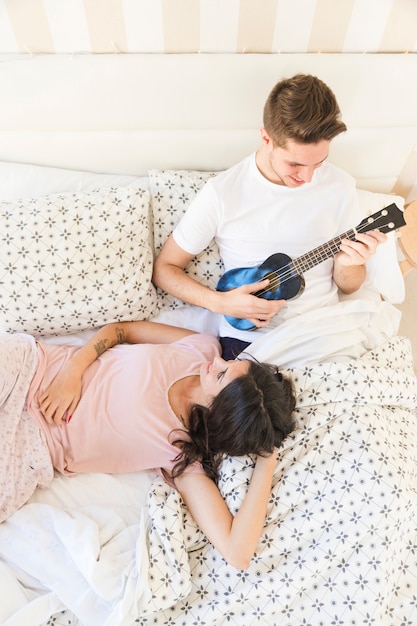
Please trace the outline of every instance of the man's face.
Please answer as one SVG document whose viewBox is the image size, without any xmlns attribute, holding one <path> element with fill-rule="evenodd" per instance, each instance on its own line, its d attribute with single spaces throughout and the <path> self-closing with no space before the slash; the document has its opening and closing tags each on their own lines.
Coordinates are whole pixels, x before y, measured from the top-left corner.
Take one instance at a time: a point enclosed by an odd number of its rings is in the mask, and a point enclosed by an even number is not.
<svg viewBox="0 0 417 626">
<path fill-rule="evenodd" d="M 264 157 L 259 164 L 261 172 L 264 176 L 276 184 L 281 184 L 293 188 L 299 187 L 307 183 L 311 182 L 315 169 L 321 166 L 328 156 L 330 141 L 325 140 L 312 144 L 304 144 L 289 140 L 284 148 L 278 147 L 274 147 L 272 141 L 264 130 L 265 135 L 262 135 L 263 143 L 262 151 Z"/>
</svg>

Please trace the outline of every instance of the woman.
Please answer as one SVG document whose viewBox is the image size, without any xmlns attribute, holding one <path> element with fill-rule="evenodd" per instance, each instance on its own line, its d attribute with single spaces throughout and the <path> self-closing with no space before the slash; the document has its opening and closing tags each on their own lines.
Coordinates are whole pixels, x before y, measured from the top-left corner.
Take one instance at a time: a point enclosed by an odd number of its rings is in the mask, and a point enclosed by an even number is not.
<svg viewBox="0 0 417 626">
<path fill-rule="evenodd" d="M 159 468 L 180 493 L 196 522 L 226 560 L 239 569 L 247 567 L 262 531 L 276 458 L 276 448 L 294 427 L 292 415 L 294 400 L 291 384 L 272 366 L 244 360 L 224 362 L 220 357 L 218 340 L 212 336 L 157 323 L 139 321 L 109 324 L 101 329 L 81 348 L 54 345 L 37 342 L 35 346 L 37 357 L 36 370 L 27 392 L 26 404 L 29 415 L 39 428 L 54 468 L 63 473 L 96 472 L 117 473 Z M 232 516 L 216 484 L 222 455 L 241 455 L 249 453 L 258 455 L 248 493 L 237 515 Z"/>
</svg>

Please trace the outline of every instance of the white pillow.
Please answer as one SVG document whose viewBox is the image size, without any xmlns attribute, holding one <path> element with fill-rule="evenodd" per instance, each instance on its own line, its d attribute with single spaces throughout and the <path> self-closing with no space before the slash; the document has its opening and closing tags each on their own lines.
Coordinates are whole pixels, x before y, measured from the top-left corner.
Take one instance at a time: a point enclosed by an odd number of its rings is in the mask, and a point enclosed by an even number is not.
<svg viewBox="0 0 417 626">
<path fill-rule="evenodd" d="M 151 196 L 151 206 L 153 218 L 153 230 L 155 253 L 157 254 L 193 199 L 208 180 L 217 174 L 216 172 L 206 172 L 187 170 L 149 170 L 149 184 Z M 212 241 L 210 245 L 192 260 L 186 268 L 187 273 L 200 282 L 214 290 L 219 279 L 224 272 L 223 265 L 216 242 Z M 186 303 L 157 288 L 159 309 L 162 310 L 174 310 Z"/>
<path fill-rule="evenodd" d="M 2 242 L 0 252 L 0 330 L 8 332 L 27 332 L 39 337 L 75 332 L 88 328 L 98 327 L 112 321 L 146 319 L 154 314 L 156 307 L 156 294 L 151 281 L 153 259 L 149 229 L 149 193 L 146 189 L 120 188 L 107 188 L 85 193 L 65 193 L 18 201 L 0 202 L 0 229 Z"/>
<path fill-rule="evenodd" d="M 148 188 L 148 177 L 139 177 L 115 174 L 98 174 L 90 172 L 36 165 L 5 162 L 0 162 L 0 200 L 10 200 L 39 197 L 55 193 L 89 191 L 105 187 L 119 187 L 130 186 Z"/>
<path fill-rule="evenodd" d="M 361 291 L 367 289 L 378 293 L 388 302 L 395 304 L 401 303 L 404 299 L 405 295 L 405 286 L 399 263 L 398 249 L 396 235 L 395 231 L 388 234 L 388 241 L 378 247 L 375 255 L 371 257 L 367 263 L 367 278 Z M 404 210 L 404 198 L 396 195 L 380 193 L 357 189 L 357 194 L 361 209 L 364 217 L 367 217 L 393 203 L 397 205 L 400 210 Z"/>
</svg>

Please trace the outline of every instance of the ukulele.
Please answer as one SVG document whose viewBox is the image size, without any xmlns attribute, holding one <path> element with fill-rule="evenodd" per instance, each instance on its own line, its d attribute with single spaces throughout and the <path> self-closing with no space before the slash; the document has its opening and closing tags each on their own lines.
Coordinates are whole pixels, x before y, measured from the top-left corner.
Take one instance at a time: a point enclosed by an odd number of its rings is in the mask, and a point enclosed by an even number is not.
<svg viewBox="0 0 417 626">
<path fill-rule="evenodd" d="M 244 268 L 236 268 L 225 272 L 218 282 L 216 289 L 223 292 L 243 285 L 261 281 L 268 278 L 270 282 L 267 288 L 254 292 L 253 295 L 270 300 L 291 299 L 299 295 L 303 292 L 305 284 L 303 273 L 338 253 L 343 239 L 354 240 L 357 233 L 365 233 L 372 230 L 377 230 L 386 233 L 405 225 L 403 212 L 393 203 L 368 217 L 364 218 L 359 225 L 301 256 L 294 259 L 283 253 L 277 253 L 270 256 L 259 266 Z M 240 330 L 252 330 L 257 327 L 245 319 L 225 316 L 228 322 L 234 327 Z"/>
</svg>

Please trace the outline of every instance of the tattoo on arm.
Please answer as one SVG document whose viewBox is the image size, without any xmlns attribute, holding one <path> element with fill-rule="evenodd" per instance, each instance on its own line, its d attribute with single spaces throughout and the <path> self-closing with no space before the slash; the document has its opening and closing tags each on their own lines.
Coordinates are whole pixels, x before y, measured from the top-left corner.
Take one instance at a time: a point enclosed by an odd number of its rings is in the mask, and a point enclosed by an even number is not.
<svg viewBox="0 0 417 626">
<path fill-rule="evenodd" d="M 125 340 L 125 333 L 123 329 L 121 328 L 117 328 L 116 326 L 115 333 L 116 331 L 117 343 L 119 343 L 119 344 L 124 342 Z"/>
<path fill-rule="evenodd" d="M 94 348 L 96 352 L 97 358 L 107 350 L 107 340 L 101 340 L 94 344 Z"/>
<path fill-rule="evenodd" d="M 116 327 L 115 331 L 116 337 L 115 341 L 111 344 L 108 339 L 103 339 L 99 340 L 95 345 L 94 343 L 94 348 L 96 352 L 97 357 L 104 353 L 108 348 L 112 347 L 117 344 L 123 343 L 125 340 L 125 333 L 123 329 Z"/>
</svg>

